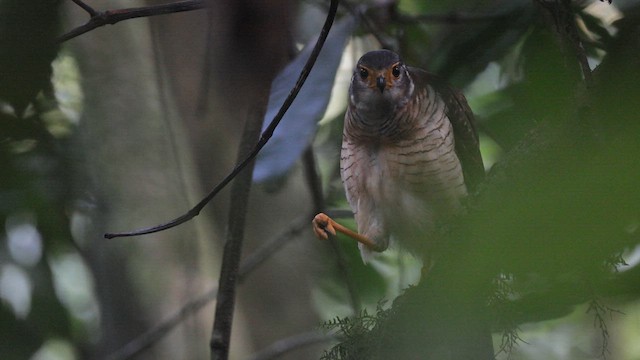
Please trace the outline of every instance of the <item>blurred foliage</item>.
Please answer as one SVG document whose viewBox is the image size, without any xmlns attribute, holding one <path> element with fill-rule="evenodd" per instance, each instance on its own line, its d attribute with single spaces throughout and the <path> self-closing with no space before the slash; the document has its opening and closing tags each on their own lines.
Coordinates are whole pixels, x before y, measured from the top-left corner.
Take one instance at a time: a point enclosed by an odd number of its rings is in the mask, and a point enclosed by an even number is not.
<svg viewBox="0 0 640 360">
<path fill-rule="evenodd" d="M 388 41 L 410 64 L 437 73 L 468 93 L 486 143 L 490 142 L 492 168 L 486 182 L 472 198 L 470 212 L 442 232 L 447 241 L 427 279 L 408 289 L 383 309 L 379 298 L 393 299 L 414 277 L 398 280 L 406 259 L 394 252 L 370 266 L 363 265 L 354 243 L 338 239 L 365 309 L 353 318 L 345 317 L 353 310 L 346 306 L 338 318 L 326 314 L 349 302 L 339 271 L 328 271 L 318 285 L 320 309 L 331 320 L 326 326 L 343 335 L 342 342 L 325 354 L 325 358 L 408 358 L 427 349 L 437 355 L 449 348 L 457 355 L 471 349 L 483 353 L 490 330 L 501 335 L 506 353 L 523 338 L 517 329 L 570 315 L 590 304 L 592 311 L 586 316 L 607 320 L 608 301 L 637 301 L 640 296 L 640 271 L 636 263 L 622 264 L 640 243 L 640 188 L 638 101 L 640 94 L 640 2 L 631 0 L 618 2 L 546 0 L 461 0 L 445 2 L 403 0 L 398 3 L 366 3 L 363 12 L 366 16 L 345 52 L 343 61 L 352 65 L 359 54 L 379 45 L 374 38 Z M 78 102 L 68 111 L 59 107 L 51 82 L 51 63 L 57 55 L 56 35 L 58 0 L 29 2 L 10 0 L 0 2 L 0 181 L 0 333 L 4 334 L 0 349 L 3 359 L 24 359 L 58 338 L 73 344 L 77 352 L 87 343 L 90 332 L 59 294 L 52 265 L 57 254 L 74 252 L 67 211 L 73 188 L 66 144 Z M 337 170 L 338 151 L 342 125 L 339 116 L 322 124 L 316 142 L 328 203 L 334 207 L 346 206 Z M 17 223 L 33 232 L 29 241 L 40 239 L 43 252 L 30 263 L 11 251 L 10 233 Z M 595 69 L 591 83 L 584 80 L 574 39 L 568 37 L 554 12 L 567 3 L 581 46 Z M 612 25 L 592 7 L 614 10 L 619 2 L 622 19 Z M 15 307 L 18 287 L 27 288 L 26 312 Z M 317 110 L 304 130 L 306 137 L 318 119 Z M 536 357 L 515 347 L 514 354 L 524 359 Z M 301 136 L 285 126 L 287 137 Z M 66 93 L 79 98 L 77 89 Z M 68 78 L 71 85 L 78 80 L 72 75 Z"/>
<path fill-rule="evenodd" d="M 0 175 L 0 250 L 0 271 L 3 281 L 0 297 L 10 299 L 18 288 L 25 286 L 30 289 L 22 301 L 27 301 L 26 316 L 17 316 L 3 303 L 0 319 L 1 333 L 21 336 L 24 340 L 3 342 L 0 351 L 6 359 L 24 359 L 37 350 L 43 341 L 51 337 L 70 338 L 71 318 L 61 303 L 54 288 L 54 281 L 47 257 L 70 247 L 71 234 L 65 212 L 65 200 L 68 195 L 67 171 L 59 144 L 50 137 L 43 138 L 40 115 L 33 115 L 29 118 L 16 121 L 34 121 L 34 133 L 25 133 L 26 140 L 16 140 L 4 138 L 0 141 L 0 162 L 3 170 Z M 13 267 L 18 269 L 27 276 L 20 280 L 7 271 Z M 11 231 L 19 225 L 21 231 Z"/>
<path fill-rule="evenodd" d="M 3 53 L 0 57 L 0 101 L 6 102 L 12 106 L 17 116 L 22 116 L 28 104 L 32 102 L 37 94 L 42 91 L 51 91 L 51 64 L 57 53 L 58 46 L 55 40 L 58 26 L 58 12 L 59 0 L 28 1 L 12 0 L 5 0 L 0 3 L 0 49 Z"/>
<path fill-rule="evenodd" d="M 425 3 L 404 1 L 384 29 L 397 37 L 406 62 L 443 75 L 458 86 L 473 88 L 481 80 L 485 88 L 469 101 L 479 106 L 481 132 L 505 150 L 480 189 L 472 198 L 471 211 L 442 231 L 446 240 L 428 277 L 393 301 L 393 312 L 355 338 L 351 337 L 338 345 L 330 358 L 412 358 L 418 355 L 440 359 L 478 358 L 490 357 L 488 329 L 503 334 L 499 344 L 506 355 L 517 354 L 520 324 L 556 319 L 570 314 L 578 304 L 594 304 L 586 314 L 597 322 L 596 332 L 606 341 L 609 335 L 606 327 L 609 298 L 638 298 L 636 268 L 628 269 L 621 254 L 629 254 L 638 244 L 637 224 L 640 219 L 640 167 L 636 159 L 640 151 L 640 130 L 637 122 L 640 72 L 637 2 L 623 8 L 622 18 L 613 28 L 593 12 L 593 6 L 613 6 L 599 2 L 518 1 L 491 7 L 482 1 L 472 13 L 459 6 L 439 7 L 436 14 L 450 14 L 450 23 L 436 24 L 404 11 L 434 11 Z M 579 62 L 585 54 L 596 67 L 592 81 L 585 79 Z M 583 53 L 576 49 L 575 40 L 565 28 L 575 27 Z M 477 15 L 467 23 L 457 23 L 464 13 Z M 493 90 L 486 88 L 487 78 L 493 77 Z M 594 357 L 608 351 L 595 346 Z M 489 64 L 496 64 L 500 70 L 497 75 Z M 561 22 L 568 18 L 573 20 L 569 25 Z M 418 46 L 421 41 L 434 46 Z M 342 352 L 346 347 L 356 352 Z"/>
<path fill-rule="evenodd" d="M 59 1 L 18 1 L 8 0 L 0 2 L 0 106 L 0 220 L 0 329 L 3 339 L 0 343 L 0 353 L 3 359 L 28 359 L 52 339 L 63 341 L 87 336 L 82 323 L 72 316 L 61 298 L 50 263 L 53 255 L 74 252 L 66 210 L 71 189 L 70 171 L 66 149 L 66 137 L 70 132 L 71 126 L 65 115 L 59 110 L 51 80 L 53 63 L 59 49 L 55 39 L 57 33 Z"/>
</svg>

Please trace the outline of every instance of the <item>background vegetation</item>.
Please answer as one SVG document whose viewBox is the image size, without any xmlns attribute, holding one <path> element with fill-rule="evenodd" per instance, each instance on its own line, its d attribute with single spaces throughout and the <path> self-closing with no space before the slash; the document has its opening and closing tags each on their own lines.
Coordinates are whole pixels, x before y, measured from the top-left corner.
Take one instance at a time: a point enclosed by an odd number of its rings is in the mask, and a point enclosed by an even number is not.
<svg viewBox="0 0 640 360">
<path fill-rule="evenodd" d="M 155 1 L 2 1 L 0 7 L 0 355 L 4 359 L 198 359 L 210 357 L 215 295 L 231 294 L 218 281 L 227 244 L 244 239 L 238 272 L 225 273 L 238 280 L 230 359 L 372 358 L 468 358 L 531 359 L 640 359 L 638 319 L 640 194 L 639 188 L 640 10 L 639 1 L 495 0 L 341 2 L 333 28 L 303 88 L 254 165 L 238 176 L 231 192 L 224 189 L 196 219 L 173 229 L 139 237 L 103 239 L 103 233 L 137 229 L 176 218 L 201 200 L 254 147 L 262 121 L 269 124 L 294 84 L 323 25 L 329 4 L 322 1 L 183 1 L 167 6 Z M 393 249 L 364 267 L 354 244 L 343 238 L 317 243 L 308 227 L 314 213 L 326 209 L 351 224 L 337 169 L 343 114 L 352 66 L 363 52 L 382 47 L 397 50 L 407 63 L 443 76 L 465 93 L 479 121 L 488 179 L 470 199 L 470 211 L 441 232 L 448 240 L 428 278 L 417 285 L 421 266 L 413 257 Z"/>
</svg>

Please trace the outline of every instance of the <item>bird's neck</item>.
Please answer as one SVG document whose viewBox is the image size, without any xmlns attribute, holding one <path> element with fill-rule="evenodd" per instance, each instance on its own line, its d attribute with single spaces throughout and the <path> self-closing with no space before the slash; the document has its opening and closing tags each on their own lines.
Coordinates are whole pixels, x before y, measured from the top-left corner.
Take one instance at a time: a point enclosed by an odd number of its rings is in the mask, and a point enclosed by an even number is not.
<svg viewBox="0 0 640 360">
<path fill-rule="evenodd" d="M 355 108 L 354 113 L 357 117 L 362 126 L 363 130 L 368 131 L 374 132 L 379 131 L 380 127 L 384 126 L 393 120 L 394 114 L 394 110 L 383 109 L 373 110 L 365 109 L 361 109 Z"/>
<path fill-rule="evenodd" d="M 345 135 L 354 140 L 372 141 L 375 143 L 393 143 L 402 140 L 410 130 L 410 126 L 407 122 L 404 106 L 400 107 L 388 104 L 388 107 L 380 106 L 357 106 L 354 104 L 350 104 L 347 115 L 345 118 Z"/>
<path fill-rule="evenodd" d="M 376 93 L 372 94 L 366 94 L 357 98 L 352 95 L 350 99 L 350 110 L 354 113 L 358 115 L 360 119 L 371 125 L 373 125 L 381 123 L 393 116 L 397 106 L 390 100 Z"/>
</svg>

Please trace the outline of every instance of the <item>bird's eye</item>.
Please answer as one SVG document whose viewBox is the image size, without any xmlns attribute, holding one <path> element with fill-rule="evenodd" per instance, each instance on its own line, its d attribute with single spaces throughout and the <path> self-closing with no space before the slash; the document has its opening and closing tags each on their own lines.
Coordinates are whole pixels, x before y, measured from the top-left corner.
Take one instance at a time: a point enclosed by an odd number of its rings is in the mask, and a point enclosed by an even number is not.
<svg viewBox="0 0 640 360">
<path fill-rule="evenodd" d="M 368 71 L 364 68 L 360 68 L 359 71 L 359 73 L 362 79 L 366 79 L 368 76 Z"/>
<path fill-rule="evenodd" d="M 393 67 L 392 71 L 392 75 L 397 78 L 400 76 L 400 69 L 398 65 L 397 65 Z"/>
</svg>

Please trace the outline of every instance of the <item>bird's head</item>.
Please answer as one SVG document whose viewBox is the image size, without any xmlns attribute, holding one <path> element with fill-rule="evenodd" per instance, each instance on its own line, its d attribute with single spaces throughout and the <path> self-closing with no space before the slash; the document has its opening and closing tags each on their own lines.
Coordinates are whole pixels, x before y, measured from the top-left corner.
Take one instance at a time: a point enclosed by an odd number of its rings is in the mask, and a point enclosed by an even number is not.
<svg viewBox="0 0 640 360">
<path fill-rule="evenodd" d="M 404 105 L 409 99 L 413 91 L 413 83 L 407 68 L 396 53 L 386 50 L 379 50 L 366 53 L 358 61 L 352 77 L 350 89 L 350 103 L 360 111 L 367 112 L 376 112 L 383 117 L 385 111 L 391 111 L 395 108 Z"/>
</svg>

